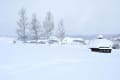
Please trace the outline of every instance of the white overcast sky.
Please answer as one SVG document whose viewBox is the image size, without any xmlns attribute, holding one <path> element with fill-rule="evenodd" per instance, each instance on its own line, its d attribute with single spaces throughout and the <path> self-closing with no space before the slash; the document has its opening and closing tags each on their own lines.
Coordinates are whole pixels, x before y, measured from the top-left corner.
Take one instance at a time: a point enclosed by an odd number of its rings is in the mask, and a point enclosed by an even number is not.
<svg viewBox="0 0 120 80">
<path fill-rule="evenodd" d="M 18 19 L 19 18 L 18 15 L 19 10 L 23 7 L 27 9 L 27 14 L 30 21 L 32 13 L 36 13 L 38 17 L 38 19 L 42 22 L 43 21 L 46 14 L 46 12 L 51 11 L 54 17 L 55 26 L 57 27 L 57 25 L 59 21 L 61 18 L 64 19 L 65 29 L 66 29 L 66 33 L 70 35 L 80 35 L 99 34 L 116 34 L 120 33 L 120 0 L 0 0 L 0 35 L 14 35 L 16 32 L 17 25 L 16 22 Z"/>
</svg>

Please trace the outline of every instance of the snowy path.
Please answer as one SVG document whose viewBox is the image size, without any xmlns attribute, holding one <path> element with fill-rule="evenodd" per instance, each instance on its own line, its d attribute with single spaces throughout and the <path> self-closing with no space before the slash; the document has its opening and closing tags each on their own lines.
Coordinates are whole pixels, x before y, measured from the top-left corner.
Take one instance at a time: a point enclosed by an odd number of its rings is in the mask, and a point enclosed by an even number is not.
<svg viewBox="0 0 120 80">
<path fill-rule="evenodd" d="M 62 46 L 58 45 L 47 45 L 27 44 L 22 44 L 18 43 L 14 45 L 15 44 L 7 43 L 0 43 L 0 80 L 120 80 L 120 50 L 113 51 L 112 54 L 103 54 L 93 53 L 88 50 L 86 46 L 82 46 L 76 45 L 77 46 L 66 45 Z"/>
</svg>

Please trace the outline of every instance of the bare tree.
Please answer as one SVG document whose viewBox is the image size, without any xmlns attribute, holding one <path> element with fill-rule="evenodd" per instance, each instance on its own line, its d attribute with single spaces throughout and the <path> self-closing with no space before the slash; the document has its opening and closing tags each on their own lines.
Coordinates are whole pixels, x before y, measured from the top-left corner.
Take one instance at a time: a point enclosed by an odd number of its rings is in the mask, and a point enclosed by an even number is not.
<svg viewBox="0 0 120 80">
<path fill-rule="evenodd" d="M 40 29 L 41 27 L 39 22 L 36 16 L 36 14 L 33 14 L 32 16 L 31 27 L 31 31 L 32 39 L 33 39 L 37 41 L 40 37 Z"/>
<path fill-rule="evenodd" d="M 53 16 L 52 16 L 51 12 L 48 12 L 45 18 L 45 21 L 43 23 L 44 33 L 46 34 L 44 34 L 47 39 L 50 39 L 51 36 L 54 28 Z"/>
<path fill-rule="evenodd" d="M 17 23 L 19 27 L 17 30 L 18 38 L 19 39 L 20 39 L 24 42 L 26 42 L 27 36 L 26 29 L 28 24 L 26 14 L 26 9 L 24 8 L 22 8 L 19 13 L 19 17 L 20 17 L 19 21 Z"/>
<path fill-rule="evenodd" d="M 65 33 L 63 20 L 61 20 L 58 25 L 57 36 L 57 37 L 60 41 L 61 42 L 62 42 L 65 36 Z"/>
</svg>

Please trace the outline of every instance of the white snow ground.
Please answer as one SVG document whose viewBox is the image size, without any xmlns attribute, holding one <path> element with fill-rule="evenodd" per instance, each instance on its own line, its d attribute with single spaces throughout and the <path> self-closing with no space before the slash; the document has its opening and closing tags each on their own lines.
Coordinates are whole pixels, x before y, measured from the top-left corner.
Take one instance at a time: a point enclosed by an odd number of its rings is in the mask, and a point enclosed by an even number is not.
<svg viewBox="0 0 120 80">
<path fill-rule="evenodd" d="M 0 39 L 0 80 L 120 80 L 120 50 L 114 50 L 113 49 L 112 54 L 92 53 L 86 46 L 78 45 L 50 45 L 30 44 L 23 44 L 19 43 L 13 44 L 11 41 L 7 42 L 7 38 L 3 38 L 5 39 Z"/>
</svg>

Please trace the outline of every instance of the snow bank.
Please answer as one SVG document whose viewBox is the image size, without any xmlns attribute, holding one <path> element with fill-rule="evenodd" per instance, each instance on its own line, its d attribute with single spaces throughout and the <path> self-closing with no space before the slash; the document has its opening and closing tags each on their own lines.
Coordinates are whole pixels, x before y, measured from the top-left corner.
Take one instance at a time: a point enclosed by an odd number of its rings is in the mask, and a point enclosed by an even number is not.
<svg viewBox="0 0 120 80">
<path fill-rule="evenodd" d="M 84 39 L 80 38 L 75 38 L 69 37 L 65 37 L 63 41 L 64 44 L 73 44 L 74 40 L 76 40 L 83 41 L 84 43 Z"/>
</svg>

